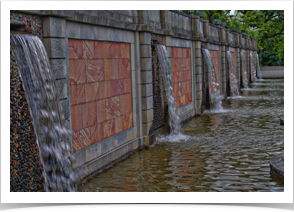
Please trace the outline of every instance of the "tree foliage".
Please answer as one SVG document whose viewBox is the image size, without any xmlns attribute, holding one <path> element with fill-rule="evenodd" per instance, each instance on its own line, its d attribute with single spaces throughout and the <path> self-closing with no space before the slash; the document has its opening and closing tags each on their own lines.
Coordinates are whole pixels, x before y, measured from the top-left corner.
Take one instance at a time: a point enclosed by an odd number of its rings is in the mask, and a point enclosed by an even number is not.
<svg viewBox="0 0 294 212">
<path fill-rule="evenodd" d="M 267 51 L 272 53 L 277 52 L 280 60 L 283 58 L 284 54 L 284 10 L 249 10 L 245 11 L 240 9 L 237 14 L 239 14 L 242 21 L 242 28 L 245 29 L 257 40 L 258 48 L 260 50 L 266 49 Z"/>
</svg>

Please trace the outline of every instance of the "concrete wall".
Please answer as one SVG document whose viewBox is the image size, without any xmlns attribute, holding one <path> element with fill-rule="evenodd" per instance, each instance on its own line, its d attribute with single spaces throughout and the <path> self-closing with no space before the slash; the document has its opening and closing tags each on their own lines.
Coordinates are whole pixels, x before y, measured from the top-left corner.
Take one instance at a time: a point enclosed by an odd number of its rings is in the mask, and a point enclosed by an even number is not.
<svg viewBox="0 0 294 212">
<path fill-rule="evenodd" d="M 235 52 L 234 57 L 237 77 L 240 75 L 240 51 L 245 52 L 246 56 L 246 64 L 249 71 L 250 53 L 255 56 L 256 50 L 256 42 L 243 37 L 239 34 L 230 32 L 225 28 L 213 25 L 197 16 L 192 16 L 176 11 L 141 10 L 113 11 L 67 11 L 43 10 L 41 11 L 14 11 L 23 13 L 39 15 L 43 20 L 43 41 L 56 77 L 56 82 L 60 98 L 66 114 L 68 128 L 72 130 L 76 123 L 73 108 L 74 102 L 79 94 L 74 92 L 74 87 L 71 83 L 73 67 L 70 49 L 72 41 L 88 43 L 101 43 L 106 42 L 111 46 L 127 45 L 129 49 L 128 56 L 130 60 L 130 74 L 131 88 L 131 106 L 132 122 L 129 127 L 125 128 L 114 127 L 114 131 L 101 139 L 92 140 L 95 130 L 89 130 L 86 142 L 77 148 L 73 140 L 69 141 L 76 159 L 73 167 L 77 170 L 83 170 L 81 179 L 100 171 L 106 167 L 138 149 L 152 145 L 156 140 L 156 135 L 161 134 L 161 130 L 154 131 L 153 121 L 152 54 L 151 50 L 152 42 L 151 36 L 161 36 L 163 45 L 167 46 L 168 56 L 172 64 L 177 59 L 173 55 L 176 49 L 186 50 L 189 52 L 188 65 L 189 69 L 181 70 L 191 74 L 186 80 L 190 83 L 184 94 L 190 99 L 181 103 L 178 112 L 182 122 L 196 115 L 201 115 L 203 108 L 201 108 L 202 94 L 202 65 L 201 50 L 203 46 L 213 52 L 214 63 L 218 72 L 221 93 L 225 95 L 226 85 L 226 74 L 225 51 Z M 97 57 L 93 58 L 83 57 L 78 59 L 87 61 L 100 59 L 104 60 L 111 59 L 115 61 L 122 58 L 114 56 L 110 58 Z M 106 79 L 101 79 L 91 83 L 104 83 Z M 100 122 L 94 120 L 92 125 L 97 127 Z M 90 101 L 98 102 L 99 98 Z M 112 94 L 104 98 L 112 98 Z M 93 126 L 85 124 L 86 128 Z M 85 75 L 89 74 L 86 68 Z M 105 129 L 111 127 L 106 125 Z M 103 64 L 104 69 L 108 68 Z M 118 96 L 123 94 L 113 94 Z M 89 83 L 86 79 L 85 84 Z M 114 119 L 121 116 L 117 115 Z"/>
</svg>

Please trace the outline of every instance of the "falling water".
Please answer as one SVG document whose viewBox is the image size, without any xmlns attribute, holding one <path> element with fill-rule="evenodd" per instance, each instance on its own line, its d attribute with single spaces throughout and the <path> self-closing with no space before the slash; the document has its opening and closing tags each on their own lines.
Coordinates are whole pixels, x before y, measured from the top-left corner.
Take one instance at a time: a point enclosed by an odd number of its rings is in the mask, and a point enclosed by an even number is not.
<svg viewBox="0 0 294 212">
<path fill-rule="evenodd" d="M 239 96 L 238 85 L 238 81 L 234 74 L 234 64 L 233 59 L 230 52 L 228 51 L 226 51 L 226 57 L 228 61 L 229 67 L 230 78 L 231 92 L 232 96 Z"/>
<path fill-rule="evenodd" d="M 248 84 L 247 73 L 245 65 L 245 61 L 244 56 L 242 52 L 240 52 L 241 59 L 242 65 L 242 70 L 243 82 L 243 86 L 246 88 L 248 88 Z"/>
<path fill-rule="evenodd" d="M 262 76 L 259 63 L 259 56 L 256 52 L 256 58 L 257 62 L 256 60 L 257 67 L 257 71 L 258 77 L 260 79 L 262 79 Z"/>
<path fill-rule="evenodd" d="M 220 91 L 219 84 L 217 81 L 216 73 L 215 70 L 211 56 L 208 49 L 202 49 L 203 54 L 207 65 L 210 77 L 211 81 L 212 79 L 212 84 L 214 92 L 213 91 L 212 95 L 214 99 L 214 103 L 217 110 L 223 110 L 222 103 L 222 96 L 220 95 Z"/>
<path fill-rule="evenodd" d="M 44 168 L 43 175 L 45 179 L 45 191 L 76 191 L 76 175 L 73 171 L 72 166 L 72 162 L 74 159 L 70 152 L 70 148 L 67 142 L 72 134 L 72 132 L 65 127 L 65 119 L 63 109 L 59 99 L 56 87 L 54 75 L 50 68 L 49 60 L 42 41 L 36 36 L 15 34 L 16 35 L 10 35 L 10 43 L 17 62 L 18 69 L 23 85 L 29 107 L 30 112 L 32 115 L 32 120 L 34 127 L 40 152 L 41 161 Z"/>
<path fill-rule="evenodd" d="M 171 72 L 166 49 L 164 45 L 155 45 L 155 48 L 157 52 L 159 61 L 160 70 L 164 80 L 166 95 L 168 103 L 169 120 L 169 124 L 171 129 L 171 134 L 178 134 L 180 131 L 181 127 L 180 123 L 180 119 L 177 114 L 177 107 L 175 103 L 173 87 L 172 88 L 172 83 Z"/>
<path fill-rule="evenodd" d="M 251 67 L 253 68 L 253 72 L 254 80 L 255 82 L 257 80 L 256 75 L 256 71 L 253 61 L 253 57 L 251 53 L 250 54 Z"/>
</svg>

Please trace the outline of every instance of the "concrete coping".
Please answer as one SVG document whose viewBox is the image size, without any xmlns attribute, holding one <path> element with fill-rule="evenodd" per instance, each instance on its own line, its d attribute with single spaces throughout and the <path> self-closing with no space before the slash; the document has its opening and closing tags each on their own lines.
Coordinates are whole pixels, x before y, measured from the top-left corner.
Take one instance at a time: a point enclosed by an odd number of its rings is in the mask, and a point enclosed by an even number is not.
<svg viewBox="0 0 294 212">
<path fill-rule="evenodd" d="M 280 178 L 284 178 L 284 152 L 282 153 L 280 153 L 276 155 L 270 159 L 270 167 L 271 173 L 275 174 L 274 175 L 279 177 Z"/>
</svg>

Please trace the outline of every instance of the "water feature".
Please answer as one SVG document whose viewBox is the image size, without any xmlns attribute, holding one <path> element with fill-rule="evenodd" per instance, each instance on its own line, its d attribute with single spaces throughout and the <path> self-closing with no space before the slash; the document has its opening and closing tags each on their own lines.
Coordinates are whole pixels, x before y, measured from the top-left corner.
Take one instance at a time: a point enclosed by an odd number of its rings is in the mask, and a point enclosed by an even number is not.
<svg viewBox="0 0 294 212">
<path fill-rule="evenodd" d="M 223 107 L 228 112 L 220 113 L 214 113 L 208 112 L 189 121 L 183 125 L 183 131 L 194 138 L 185 142 L 171 143 L 157 143 L 151 148 L 136 152 L 129 157 L 100 174 L 95 176 L 79 186 L 78 190 L 91 192 L 100 191 L 148 191 L 153 192 L 164 191 L 238 191 L 260 191 L 273 192 L 284 191 L 284 184 L 276 180 L 270 173 L 269 161 L 275 155 L 284 151 L 284 126 L 280 125 L 279 118 L 284 114 L 284 82 L 282 78 L 278 80 L 264 80 L 257 84 L 248 86 L 253 90 L 241 90 L 240 95 L 244 98 L 228 99 L 223 101 Z"/>
<path fill-rule="evenodd" d="M 46 51 L 42 42 L 37 36 L 21 34 L 10 35 L 10 44 L 17 62 L 17 66 L 22 82 L 29 108 L 35 132 L 40 153 L 41 161 L 44 168 L 43 175 L 45 179 L 45 191 L 76 191 L 75 180 L 76 182 L 76 174 L 73 172 L 71 163 L 74 159 L 70 152 L 70 148 L 67 142 L 72 134 L 65 126 L 65 119 L 63 109 L 59 99 L 54 76 L 50 66 L 49 60 Z"/>
<path fill-rule="evenodd" d="M 242 52 L 240 52 L 241 60 L 241 64 L 242 64 L 241 68 L 242 70 L 242 74 L 243 86 L 244 88 L 248 88 L 248 80 L 247 75 L 248 77 L 246 69 L 244 56 Z"/>
<path fill-rule="evenodd" d="M 230 79 L 230 91 L 232 92 L 230 92 L 232 96 L 239 96 L 238 85 L 238 81 L 234 73 L 235 73 L 235 71 L 233 59 L 230 52 L 228 51 L 226 51 L 226 57 L 228 62 L 228 66 Z"/>
<path fill-rule="evenodd" d="M 259 63 L 259 56 L 256 52 L 256 58 L 257 70 L 257 74 L 259 79 L 262 79 L 262 76 Z"/>
<path fill-rule="evenodd" d="M 212 99 L 214 99 L 214 105 L 216 108 L 216 110 L 223 110 L 222 104 L 222 100 L 223 98 L 221 94 L 220 96 L 220 91 L 219 84 L 217 81 L 216 73 L 212 59 L 210 53 L 208 49 L 202 49 L 202 50 L 206 64 L 207 64 L 208 71 L 212 87 L 214 92 L 211 93 Z"/>
<path fill-rule="evenodd" d="M 252 54 L 250 52 L 250 57 L 251 67 L 253 71 L 253 73 L 252 73 L 254 78 L 252 80 L 256 81 L 257 79 L 256 74 L 256 70 L 254 65 L 253 58 Z"/>
</svg>

